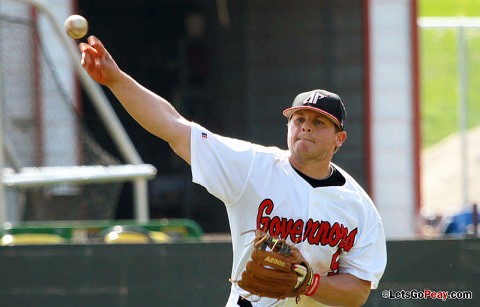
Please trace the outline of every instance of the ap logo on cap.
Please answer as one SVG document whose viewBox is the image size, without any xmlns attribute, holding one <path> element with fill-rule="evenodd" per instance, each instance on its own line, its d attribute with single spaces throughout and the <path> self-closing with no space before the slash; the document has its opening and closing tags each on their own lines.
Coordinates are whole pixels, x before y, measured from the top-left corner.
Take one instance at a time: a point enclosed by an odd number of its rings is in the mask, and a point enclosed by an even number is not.
<svg viewBox="0 0 480 307">
<path fill-rule="evenodd" d="M 326 96 L 318 92 L 314 92 L 306 98 L 303 102 L 303 104 L 316 104 L 318 100 L 325 98 Z"/>
</svg>

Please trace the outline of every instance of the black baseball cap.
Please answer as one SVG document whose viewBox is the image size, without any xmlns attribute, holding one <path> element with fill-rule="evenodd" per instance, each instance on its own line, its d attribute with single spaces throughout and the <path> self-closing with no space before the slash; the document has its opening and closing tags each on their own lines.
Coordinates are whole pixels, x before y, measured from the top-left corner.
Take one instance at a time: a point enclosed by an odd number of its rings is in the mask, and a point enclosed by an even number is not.
<svg viewBox="0 0 480 307">
<path fill-rule="evenodd" d="M 298 110 L 303 109 L 309 109 L 320 113 L 326 116 L 343 131 L 345 127 L 346 111 L 343 103 L 341 99 L 337 94 L 320 89 L 310 91 L 301 93 L 296 96 L 291 107 L 284 110 L 283 115 L 289 118 Z"/>
</svg>

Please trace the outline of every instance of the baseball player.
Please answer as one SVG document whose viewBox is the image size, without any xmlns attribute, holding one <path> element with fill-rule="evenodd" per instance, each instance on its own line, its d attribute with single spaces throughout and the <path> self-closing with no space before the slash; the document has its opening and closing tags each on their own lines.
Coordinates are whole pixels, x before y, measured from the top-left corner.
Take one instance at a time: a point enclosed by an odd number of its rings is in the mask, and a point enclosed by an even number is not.
<svg viewBox="0 0 480 307">
<path fill-rule="evenodd" d="M 212 194 L 224 202 L 228 215 L 232 235 L 233 261 L 231 276 L 231 290 L 226 306 L 359 306 L 365 303 L 372 288 L 376 288 L 386 267 L 386 247 L 382 221 L 370 198 L 349 174 L 331 161 L 334 154 L 347 138 L 345 129 L 346 111 L 339 96 L 324 90 L 315 90 L 299 94 L 283 113 L 288 123 L 288 150 L 263 146 L 218 135 L 182 117 L 169 102 L 140 85 L 118 67 L 99 39 L 92 36 L 79 45 L 82 55 L 82 66 L 93 79 L 109 88 L 133 118 L 147 130 L 169 143 L 173 150 L 191 166 L 193 181 L 203 186 Z M 289 244 L 287 248 L 281 248 L 281 256 L 257 250 L 266 242 L 273 242 L 272 250 L 279 249 L 277 243 Z M 283 293 L 276 292 L 292 279 Z M 296 258 L 290 262 L 284 255 Z"/>
</svg>

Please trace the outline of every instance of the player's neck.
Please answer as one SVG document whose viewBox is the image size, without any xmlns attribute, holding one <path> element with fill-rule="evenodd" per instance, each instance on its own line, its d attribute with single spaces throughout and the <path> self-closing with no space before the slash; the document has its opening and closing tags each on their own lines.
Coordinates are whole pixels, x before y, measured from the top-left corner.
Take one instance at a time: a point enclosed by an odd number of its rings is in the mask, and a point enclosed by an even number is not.
<svg viewBox="0 0 480 307">
<path fill-rule="evenodd" d="M 290 157 L 289 161 L 292 166 L 297 170 L 310 178 L 318 180 L 322 180 L 327 178 L 332 175 L 333 168 L 328 160 L 323 163 L 316 162 L 316 163 L 311 162 L 309 163 L 302 163 L 295 160 L 294 158 Z"/>
</svg>

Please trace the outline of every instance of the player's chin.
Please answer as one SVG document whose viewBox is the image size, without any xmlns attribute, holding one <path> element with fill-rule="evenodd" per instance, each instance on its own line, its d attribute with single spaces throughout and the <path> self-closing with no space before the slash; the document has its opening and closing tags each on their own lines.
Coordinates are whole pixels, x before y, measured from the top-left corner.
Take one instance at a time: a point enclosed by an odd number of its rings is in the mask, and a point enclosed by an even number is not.
<svg viewBox="0 0 480 307">
<path fill-rule="evenodd" d="M 304 139 L 300 139 L 296 141 L 295 140 L 294 146 L 295 150 L 299 152 L 305 152 L 307 153 L 313 150 L 314 148 L 315 143 L 312 141 Z"/>
<path fill-rule="evenodd" d="M 300 161 L 311 160 L 309 159 L 313 157 L 315 155 L 311 148 L 308 148 L 308 146 L 295 146 L 292 151 L 292 154 Z"/>
</svg>

